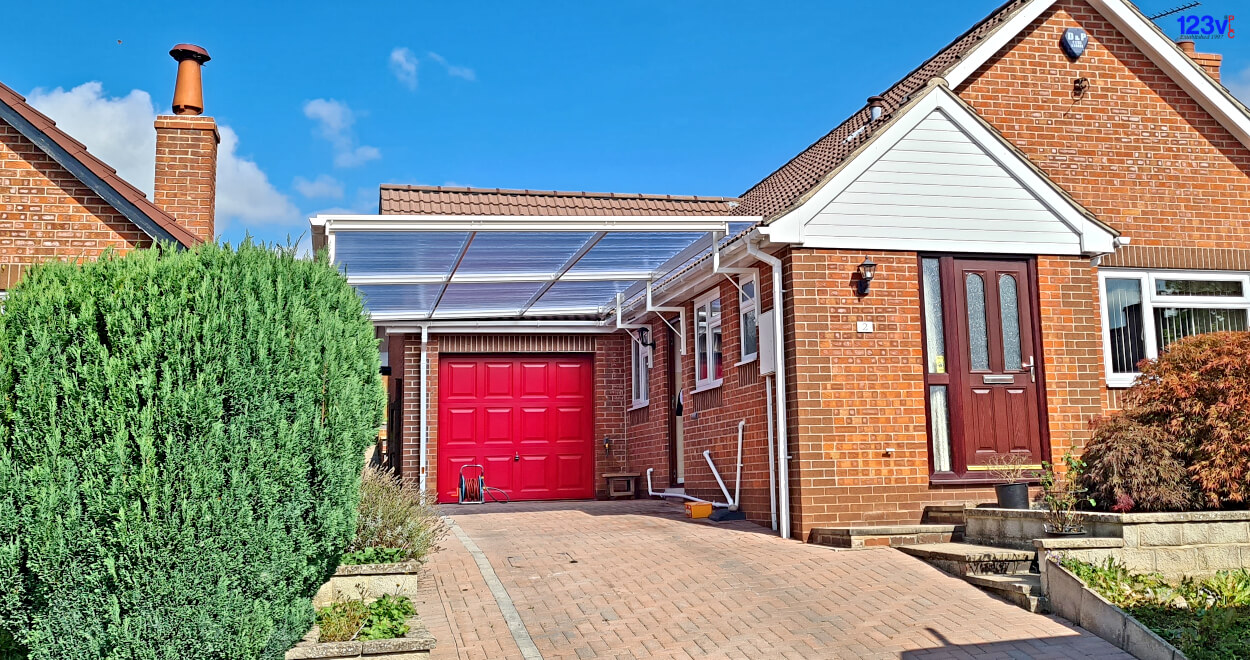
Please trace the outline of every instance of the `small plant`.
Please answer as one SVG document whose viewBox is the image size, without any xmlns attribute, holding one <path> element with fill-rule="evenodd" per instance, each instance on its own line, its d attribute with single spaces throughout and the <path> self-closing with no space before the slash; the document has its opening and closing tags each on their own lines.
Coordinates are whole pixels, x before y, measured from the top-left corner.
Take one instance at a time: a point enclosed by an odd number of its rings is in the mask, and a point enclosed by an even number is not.
<svg viewBox="0 0 1250 660">
<path fill-rule="evenodd" d="M 1043 470 L 1040 476 L 1041 488 L 1040 497 L 1047 510 L 1046 525 L 1047 532 L 1055 534 L 1078 534 L 1084 531 L 1076 511 L 1078 505 L 1085 503 L 1092 507 L 1096 504 L 1096 500 L 1089 496 L 1081 484 L 1086 465 L 1082 460 L 1069 451 L 1063 457 L 1065 469 L 1064 474 L 1058 474 L 1051 463 L 1043 461 Z"/>
<path fill-rule="evenodd" d="M 316 618 L 320 631 L 319 642 L 364 641 L 402 637 L 410 630 L 406 620 L 415 614 L 415 608 L 406 596 L 384 595 L 371 603 L 366 603 L 362 593 L 361 598 L 335 602 L 317 611 Z"/>
<path fill-rule="evenodd" d="M 409 552 L 402 548 L 368 547 L 360 550 L 345 553 L 341 561 L 341 565 L 385 564 L 402 562 L 408 559 Z"/>
<path fill-rule="evenodd" d="M 1011 454 L 1000 454 L 989 462 L 989 474 L 996 480 L 1007 484 L 1024 483 L 1037 477 L 1036 465 L 1031 463 L 1032 458 L 1013 453 Z"/>
<path fill-rule="evenodd" d="M 346 550 L 349 555 L 373 549 L 375 553 L 385 553 L 392 561 L 421 560 L 433 549 L 446 532 L 446 524 L 424 494 L 405 487 L 391 473 L 374 467 L 368 467 L 363 471 L 355 539 Z"/>
<path fill-rule="evenodd" d="M 1132 616 L 1177 647 L 1191 660 L 1233 660 L 1247 658 L 1246 648 L 1250 648 L 1250 570 L 1222 571 L 1210 578 L 1200 581 L 1188 578 L 1176 583 L 1167 582 L 1157 574 L 1132 574 L 1122 565 L 1109 558 L 1102 564 L 1096 565 L 1065 557 L 1060 564 L 1109 601 L 1129 612 Z"/>
</svg>

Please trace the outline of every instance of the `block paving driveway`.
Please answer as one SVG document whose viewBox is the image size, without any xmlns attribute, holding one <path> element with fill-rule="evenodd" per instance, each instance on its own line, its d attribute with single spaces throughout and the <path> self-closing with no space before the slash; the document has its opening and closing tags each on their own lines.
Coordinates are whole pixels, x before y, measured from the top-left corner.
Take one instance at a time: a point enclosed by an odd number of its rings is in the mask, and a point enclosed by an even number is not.
<svg viewBox="0 0 1250 660">
<path fill-rule="evenodd" d="M 417 602 L 420 615 L 439 642 L 432 658 L 882 658 L 918 659 L 995 658 L 1130 658 L 1110 644 L 1057 618 L 1028 613 L 890 548 L 846 552 L 780 539 L 753 523 L 711 523 L 684 519 L 681 506 L 653 501 L 521 503 L 442 507 L 456 527 L 428 563 Z"/>
</svg>

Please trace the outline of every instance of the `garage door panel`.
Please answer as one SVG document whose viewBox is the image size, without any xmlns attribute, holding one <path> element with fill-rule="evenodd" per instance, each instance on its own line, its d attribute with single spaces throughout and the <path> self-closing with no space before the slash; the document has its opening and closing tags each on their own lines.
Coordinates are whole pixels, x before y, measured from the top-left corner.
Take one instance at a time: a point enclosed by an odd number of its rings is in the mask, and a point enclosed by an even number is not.
<svg viewBox="0 0 1250 660">
<path fill-rule="evenodd" d="M 521 364 L 521 384 L 519 395 L 525 398 L 531 398 L 548 399 L 550 394 L 549 377 L 548 370 L 550 365 L 546 362 L 535 362 L 529 361 Z"/>
<path fill-rule="evenodd" d="M 486 485 L 510 492 L 514 490 L 513 477 L 513 468 L 514 458 L 512 454 L 502 455 L 485 456 L 482 463 L 485 471 Z"/>
<path fill-rule="evenodd" d="M 593 370 L 589 356 L 440 356 L 439 424 L 438 431 L 438 500 L 456 502 L 459 467 L 469 462 L 485 465 L 487 486 L 503 489 L 512 499 L 564 499 L 593 497 L 595 460 Z"/>
<path fill-rule="evenodd" d="M 510 407 L 497 407 L 493 406 L 484 409 L 484 426 L 481 440 L 484 445 L 504 445 L 510 447 L 513 441 L 513 435 L 515 423 L 514 418 L 514 409 Z"/>
<path fill-rule="evenodd" d="M 589 391 L 589 380 L 587 376 L 590 366 L 577 362 L 561 362 L 555 365 L 555 382 L 552 394 L 560 398 L 572 398 L 579 399 L 583 397 L 584 392 Z"/>
<path fill-rule="evenodd" d="M 493 399 L 498 398 L 511 399 L 514 387 L 514 365 L 509 362 L 489 362 L 484 365 L 484 397 Z"/>
<path fill-rule="evenodd" d="M 440 398 L 448 401 L 465 400 L 477 400 L 477 384 L 478 365 L 473 363 L 450 363 L 441 366 Z"/>
</svg>

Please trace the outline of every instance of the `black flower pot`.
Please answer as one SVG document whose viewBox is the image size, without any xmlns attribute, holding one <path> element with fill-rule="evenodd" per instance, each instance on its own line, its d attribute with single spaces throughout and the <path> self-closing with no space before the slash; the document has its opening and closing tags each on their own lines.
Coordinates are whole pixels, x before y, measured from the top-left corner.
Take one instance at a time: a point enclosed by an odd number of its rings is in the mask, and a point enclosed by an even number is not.
<svg viewBox="0 0 1250 660">
<path fill-rule="evenodd" d="M 1011 483 L 1009 484 L 1000 484 L 995 486 L 998 506 L 1001 508 L 1026 510 L 1030 508 L 1028 483 Z"/>
</svg>

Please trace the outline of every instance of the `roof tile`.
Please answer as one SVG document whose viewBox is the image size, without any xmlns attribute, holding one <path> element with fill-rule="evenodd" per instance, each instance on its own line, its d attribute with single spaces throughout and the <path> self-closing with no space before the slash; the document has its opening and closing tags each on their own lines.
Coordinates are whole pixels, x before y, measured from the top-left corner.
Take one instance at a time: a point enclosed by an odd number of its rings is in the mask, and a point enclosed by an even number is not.
<svg viewBox="0 0 1250 660">
<path fill-rule="evenodd" d="M 657 195 L 487 188 L 416 186 L 385 184 L 380 187 L 380 213 L 385 214 L 523 215 L 728 215 L 738 199 L 725 197 Z"/>
</svg>

